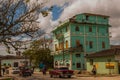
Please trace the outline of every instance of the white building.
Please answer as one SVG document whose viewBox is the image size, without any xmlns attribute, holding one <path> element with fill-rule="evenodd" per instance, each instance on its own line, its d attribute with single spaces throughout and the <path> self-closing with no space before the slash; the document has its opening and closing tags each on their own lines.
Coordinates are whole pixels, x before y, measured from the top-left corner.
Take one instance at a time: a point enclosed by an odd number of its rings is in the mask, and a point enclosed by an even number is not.
<svg viewBox="0 0 120 80">
<path fill-rule="evenodd" d="M 30 65 L 30 62 L 28 58 L 26 60 L 26 58 L 22 56 L 17 56 L 7 55 L 5 56 L 0 56 L 1 62 L 2 67 L 3 66 L 7 66 L 10 67 L 8 66 L 15 67 L 19 67 L 25 65 L 25 64 Z"/>
</svg>

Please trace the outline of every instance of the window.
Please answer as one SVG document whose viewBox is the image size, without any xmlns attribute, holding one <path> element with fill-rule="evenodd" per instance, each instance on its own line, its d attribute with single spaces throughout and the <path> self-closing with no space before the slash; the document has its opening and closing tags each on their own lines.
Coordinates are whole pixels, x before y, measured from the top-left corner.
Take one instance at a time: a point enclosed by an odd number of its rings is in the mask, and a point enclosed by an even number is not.
<svg viewBox="0 0 120 80">
<path fill-rule="evenodd" d="M 55 66 L 58 66 L 58 61 L 55 61 Z"/>
<path fill-rule="evenodd" d="M 59 50 L 61 50 L 61 43 L 59 43 Z"/>
<path fill-rule="evenodd" d="M 66 27 L 66 33 L 68 31 L 68 27 Z"/>
<path fill-rule="evenodd" d="M 93 42 L 91 40 L 89 43 L 89 47 L 92 48 L 93 48 Z"/>
<path fill-rule="evenodd" d="M 87 16 L 86 14 L 86 20 L 90 19 L 89 18 L 88 14 Z"/>
<path fill-rule="evenodd" d="M 68 41 L 66 39 L 66 48 L 68 48 Z"/>
<path fill-rule="evenodd" d="M 76 47 L 80 47 L 80 41 L 78 40 L 76 40 Z"/>
<path fill-rule="evenodd" d="M 63 48 L 63 42 L 60 42 L 59 45 L 59 50 L 62 50 Z M 57 48 L 57 50 L 58 50 L 58 49 Z"/>
<path fill-rule="evenodd" d="M 81 68 L 81 63 L 76 63 L 76 67 L 78 68 Z"/>
<path fill-rule="evenodd" d="M 104 19 L 107 19 L 105 16 Z"/>
<path fill-rule="evenodd" d="M 102 42 L 102 48 L 105 48 L 105 42 Z"/>
<path fill-rule="evenodd" d="M 106 31 L 107 34 L 109 32 L 107 28 Z"/>
<path fill-rule="evenodd" d="M 81 55 L 80 54 L 76 54 L 76 57 L 80 57 Z"/>
<path fill-rule="evenodd" d="M 14 67 L 18 67 L 18 62 L 14 62 Z"/>
<path fill-rule="evenodd" d="M 92 32 L 92 27 L 89 27 L 89 32 Z"/>
<path fill-rule="evenodd" d="M 55 51 L 57 51 L 57 44 L 55 44 Z"/>
<path fill-rule="evenodd" d="M 83 62 L 83 69 L 85 69 L 85 64 Z"/>
<path fill-rule="evenodd" d="M 90 59 L 90 65 L 93 65 L 93 59 Z"/>
<path fill-rule="evenodd" d="M 75 31 L 79 31 L 79 27 L 77 25 L 75 28 Z"/>
<path fill-rule="evenodd" d="M 70 65 L 69 63 L 66 64 L 68 68 Z"/>
<path fill-rule="evenodd" d="M 64 49 L 64 44 L 65 43 L 61 42 L 61 48 Z"/>
<path fill-rule="evenodd" d="M 11 64 L 9 62 L 8 66 L 11 67 Z"/>
<path fill-rule="evenodd" d="M 3 66 L 6 66 L 6 63 L 4 63 Z"/>
</svg>

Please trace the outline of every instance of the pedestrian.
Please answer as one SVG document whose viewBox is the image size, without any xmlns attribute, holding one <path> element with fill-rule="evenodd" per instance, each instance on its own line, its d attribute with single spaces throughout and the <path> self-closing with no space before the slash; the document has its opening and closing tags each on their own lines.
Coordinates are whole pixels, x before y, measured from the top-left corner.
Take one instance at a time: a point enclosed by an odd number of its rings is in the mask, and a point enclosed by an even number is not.
<svg viewBox="0 0 120 80">
<path fill-rule="evenodd" d="M 5 72 L 5 67 L 2 68 L 3 76 Z"/>
<path fill-rule="evenodd" d="M 45 74 L 46 76 L 46 71 L 47 69 L 45 64 L 42 70 L 44 76 Z"/>
<path fill-rule="evenodd" d="M 34 73 L 35 66 L 32 66 L 32 73 Z"/>
<path fill-rule="evenodd" d="M 97 72 L 96 67 L 94 64 L 93 67 L 92 71 L 93 75 L 96 75 Z"/>
</svg>

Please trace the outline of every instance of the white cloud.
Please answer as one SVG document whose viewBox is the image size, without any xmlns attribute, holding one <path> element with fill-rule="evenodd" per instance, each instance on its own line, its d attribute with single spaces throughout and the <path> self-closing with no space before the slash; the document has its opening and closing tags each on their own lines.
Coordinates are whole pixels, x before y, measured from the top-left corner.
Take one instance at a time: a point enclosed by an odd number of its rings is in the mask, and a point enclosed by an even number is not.
<svg viewBox="0 0 120 80">
<path fill-rule="evenodd" d="M 37 20 L 41 23 L 39 25 L 41 29 L 47 31 L 45 32 L 50 33 L 53 29 L 58 23 L 58 21 L 52 21 L 52 12 L 49 12 L 48 16 L 47 17 L 43 17 L 41 13 L 39 16 L 39 20 Z"/>
<path fill-rule="evenodd" d="M 59 20 L 63 21 L 68 19 L 73 16 L 77 14 L 84 13 L 84 12 L 91 13 L 95 13 L 99 14 L 108 15 L 110 16 L 110 25 L 112 25 L 112 28 L 110 30 L 112 33 L 111 43 L 115 43 L 116 40 L 118 45 L 119 43 L 120 45 L 120 32 L 119 34 L 120 28 L 120 14 L 119 16 L 120 12 L 120 8 L 119 6 L 120 0 L 91 0 L 93 1 L 89 0 L 74 0 L 74 2 L 72 4 L 65 8 Z"/>
<path fill-rule="evenodd" d="M 115 40 L 119 41 L 120 39 L 119 37 L 120 33 L 119 34 L 120 28 L 119 29 L 120 25 L 120 8 L 119 6 L 120 0 L 48 0 L 47 4 L 45 5 L 49 7 L 51 7 L 49 6 L 56 5 L 61 6 L 65 4 L 63 3 L 69 2 L 69 6 L 65 7 L 64 6 L 64 10 L 60 17 L 57 21 L 52 21 L 52 13 L 50 13 L 48 17 L 42 17 L 40 21 L 41 21 L 41 25 L 43 28 L 44 29 L 49 32 L 52 30 L 55 25 L 58 25 L 58 21 L 62 21 L 62 22 L 77 14 L 83 13 L 85 12 L 90 13 L 94 13 L 108 15 L 110 16 L 110 25 L 112 25 L 111 29 L 110 30 L 112 33 L 111 44 L 114 39 L 115 42 Z"/>
<path fill-rule="evenodd" d="M 69 4 L 73 4 L 71 3 L 75 0 L 47 0 L 48 2 L 47 1 L 46 6 L 50 7 L 54 5 L 56 5 L 60 6 L 65 5 L 63 4 L 69 2 Z"/>
</svg>

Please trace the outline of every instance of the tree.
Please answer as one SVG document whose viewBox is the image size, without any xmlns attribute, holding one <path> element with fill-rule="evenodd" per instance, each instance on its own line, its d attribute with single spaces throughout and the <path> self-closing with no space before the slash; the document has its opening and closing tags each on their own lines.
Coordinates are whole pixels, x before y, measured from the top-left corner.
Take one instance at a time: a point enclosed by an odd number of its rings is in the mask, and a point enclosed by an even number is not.
<svg viewBox="0 0 120 80">
<path fill-rule="evenodd" d="M 40 63 L 41 62 L 42 62 L 48 66 L 48 67 L 52 67 L 53 65 L 53 56 L 49 53 L 51 53 L 51 50 L 47 47 L 43 46 L 46 44 L 44 44 L 44 40 L 42 38 L 41 40 L 37 40 L 31 43 L 31 45 L 29 49 L 22 53 L 31 59 L 30 61 L 34 62 L 34 63 L 37 67 Z M 49 41 L 48 40 L 48 42 L 49 42 Z"/>
<path fill-rule="evenodd" d="M 18 50 L 19 49 L 16 44 L 17 43 L 21 42 L 21 38 L 26 37 L 30 39 L 30 40 L 34 39 L 38 37 L 42 34 L 40 30 L 39 22 L 37 21 L 39 17 L 39 14 L 42 13 L 44 17 L 47 16 L 48 13 L 46 12 L 44 16 L 44 14 L 42 10 L 42 9 L 44 5 L 43 4 L 45 3 L 40 3 L 36 2 L 30 3 L 30 0 L 0 0 L 0 43 L 3 43 L 7 48 L 9 53 L 10 53 L 10 49 L 12 48 L 16 50 Z"/>
<path fill-rule="evenodd" d="M 29 40 L 32 40 L 40 36 L 41 34 L 40 28 L 38 24 L 38 21 L 37 21 L 44 5 L 43 4 L 45 3 L 40 3 L 40 4 L 37 2 L 30 3 L 30 0 L 0 0 L 0 44 L 4 44 L 7 48 L 8 49 L 8 53 L 10 53 L 11 48 L 15 50 L 15 51 L 19 51 L 20 47 L 17 47 L 20 45 L 17 43 L 21 43 L 21 38 L 26 37 L 31 39 Z M 0 60 L 0 77 L 1 75 L 1 58 Z M 42 13 L 44 17 L 47 16 L 47 11 L 44 16 L 44 13 Z M 37 1 L 39 0 L 35 0 Z"/>
</svg>

